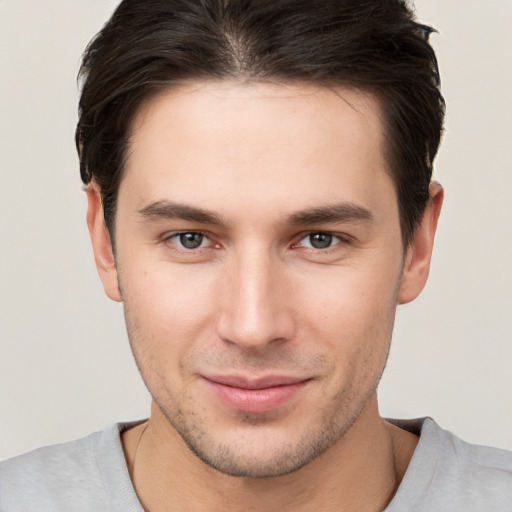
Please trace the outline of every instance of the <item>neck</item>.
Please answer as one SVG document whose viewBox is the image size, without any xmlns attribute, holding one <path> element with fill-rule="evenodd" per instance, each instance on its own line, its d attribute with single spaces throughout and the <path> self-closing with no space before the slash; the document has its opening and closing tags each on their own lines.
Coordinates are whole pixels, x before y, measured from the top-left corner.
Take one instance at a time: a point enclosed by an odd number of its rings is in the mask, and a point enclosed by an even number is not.
<svg viewBox="0 0 512 512">
<path fill-rule="evenodd" d="M 417 437 L 388 424 L 379 416 L 376 397 L 367 404 L 358 419 L 346 434 L 315 460 L 289 475 L 271 478 L 240 478 L 223 474 L 207 466 L 193 454 L 154 404 L 150 421 L 126 432 L 123 436 L 123 443 L 134 487 L 145 510 L 152 512 L 168 511 L 170 502 L 176 510 L 203 510 L 228 512 L 239 509 L 242 502 L 246 511 L 279 511 L 283 510 L 306 511 L 340 510 L 344 511 L 383 510 L 395 494 L 417 443 Z"/>
</svg>

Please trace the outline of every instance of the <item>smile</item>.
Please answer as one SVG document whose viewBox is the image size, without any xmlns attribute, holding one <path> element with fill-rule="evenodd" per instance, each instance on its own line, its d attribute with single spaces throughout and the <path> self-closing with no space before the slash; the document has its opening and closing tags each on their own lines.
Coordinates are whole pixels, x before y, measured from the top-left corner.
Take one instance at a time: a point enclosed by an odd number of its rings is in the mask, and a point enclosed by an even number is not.
<svg viewBox="0 0 512 512">
<path fill-rule="evenodd" d="M 302 390 L 312 379 L 307 379 L 282 376 L 270 376 L 257 379 L 251 379 L 235 376 L 209 376 L 203 378 L 209 388 L 220 401 L 229 407 L 242 412 L 256 414 L 270 412 L 286 404 Z"/>
</svg>

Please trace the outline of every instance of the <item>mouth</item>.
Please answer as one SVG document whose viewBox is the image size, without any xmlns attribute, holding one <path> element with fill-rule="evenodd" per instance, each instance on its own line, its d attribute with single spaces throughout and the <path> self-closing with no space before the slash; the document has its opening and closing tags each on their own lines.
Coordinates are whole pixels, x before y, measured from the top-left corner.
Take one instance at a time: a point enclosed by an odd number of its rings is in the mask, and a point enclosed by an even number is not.
<svg viewBox="0 0 512 512">
<path fill-rule="evenodd" d="M 277 409 L 288 403 L 307 386 L 312 379 L 274 375 L 251 379 L 240 376 L 202 376 L 211 391 L 222 403 L 232 409 L 247 413 L 258 414 L 269 412 Z"/>
</svg>

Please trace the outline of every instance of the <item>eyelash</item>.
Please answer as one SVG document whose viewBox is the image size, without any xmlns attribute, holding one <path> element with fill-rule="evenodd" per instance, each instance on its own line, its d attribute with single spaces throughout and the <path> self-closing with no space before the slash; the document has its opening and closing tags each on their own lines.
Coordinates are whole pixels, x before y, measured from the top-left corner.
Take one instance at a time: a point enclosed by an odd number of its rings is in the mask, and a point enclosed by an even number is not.
<svg viewBox="0 0 512 512">
<path fill-rule="evenodd" d="M 164 237 L 162 241 L 173 245 L 177 251 L 184 253 L 192 254 L 198 252 L 202 249 L 208 249 L 219 244 L 214 244 L 210 239 L 208 235 L 202 232 L 198 231 L 181 231 L 179 232 L 169 233 Z M 191 248 L 181 247 L 179 246 L 178 242 L 173 242 L 173 239 L 186 235 L 198 235 L 202 237 L 201 246 L 205 239 L 211 242 L 208 246 L 204 247 Z"/>
<path fill-rule="evenodd" d="M 342 243 L 346 241 L 342 236 L 329 232 L 319 231 L 317 232 L 310 232 L 301 237 L 297 243 L 293 244 L 292 248 L 293 247 L 303 247 L 308 250 L 317 251 L 317 252 L 326 253 L 330 252 L 335 249 Z M 334 238 L 338 240 L 331 245 L 321 248 L 312 246 L 312 237 L 319 236 L 328 237 L 329 242 L 334 242 Z M 303 241 L 309 240 L 310 246 L 304 246 L 300 245 Z"/>
<path fill-rule="evenodd" d="M 346 245 L 350 243 L 350 237 L 347 235 L 338 234 L 327 231 L 312 231 L 301 234 L 300 238 L 290 247 L 298 249 L 302 248 L 308 251 L 312 251 L 316 253 L 327 254 L 337 249 L 341 245 Z M 173 244 L 175 250 L 182 253 L 189 254 L 196 254 L 202 250 L 221 247 L 220 245 L 213 242 L 206 233 L 199 231 L 181 231 L 167 234 L 162 240 L 165 243 Z M 210 244 L 204 247 L 190 248 L 180 247 L 179 242 L 173 242 L 172 240 L 183 235 L 198 235 L 202 237 L 201 244 L 202 245 L 205 239 L 210 241 Z M 299 245 L 305 240 L 316 235 L 322 235 L 337 240 L 334 244 L 324 248 L 306 247 Z"/>
</svg>

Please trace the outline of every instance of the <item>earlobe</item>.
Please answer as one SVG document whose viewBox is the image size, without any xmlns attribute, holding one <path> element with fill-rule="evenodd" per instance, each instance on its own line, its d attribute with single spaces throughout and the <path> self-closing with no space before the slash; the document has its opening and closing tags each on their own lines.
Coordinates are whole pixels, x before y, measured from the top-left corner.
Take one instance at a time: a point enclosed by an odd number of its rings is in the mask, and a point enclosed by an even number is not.
<svg viewBox="0 0 512 512">
<path fill-rule="evenodd" d="M 117 269 L 112 245 L 109 233 L 104 220 L 102 201 L 99 187 L 95 183 L 90 183 L 86 189 L 87 200 L 88 204 L 87 215 L 87 223 L 90 235 L 97 269 L 106 293 L 108 297 L 117 302 L 121 302 L 122 298 L 119 287 Z"/>
<path fill-rule="evenodd" d="M 420 223 L 417 227 L 413 238 L 407 251 L 404 266 L 403 274 L 398 296 L 398 304 L 404 304 L 410 302 L 416 298 L 422 291 L 428 278 L 433 247 L 437 224 L 442 205 L 444 194 L 442 186 L 436 182 L 432 182 L 430 186 L 430 198 Z"/>
</svg>

